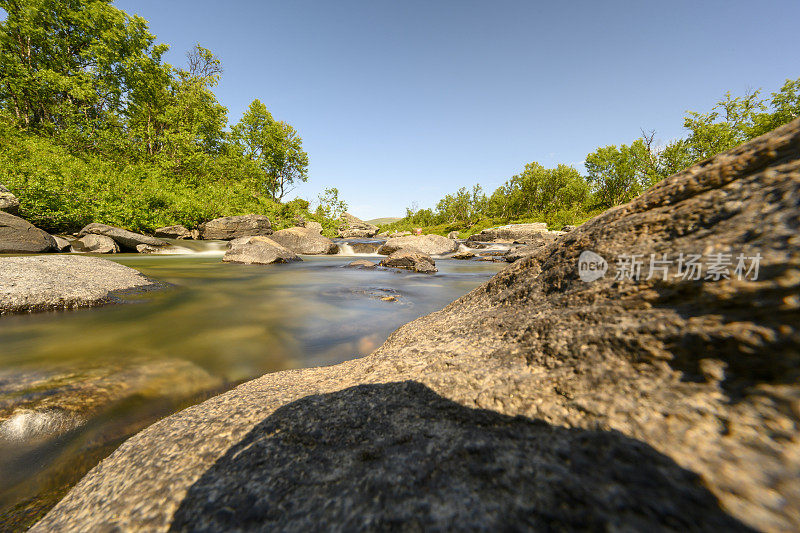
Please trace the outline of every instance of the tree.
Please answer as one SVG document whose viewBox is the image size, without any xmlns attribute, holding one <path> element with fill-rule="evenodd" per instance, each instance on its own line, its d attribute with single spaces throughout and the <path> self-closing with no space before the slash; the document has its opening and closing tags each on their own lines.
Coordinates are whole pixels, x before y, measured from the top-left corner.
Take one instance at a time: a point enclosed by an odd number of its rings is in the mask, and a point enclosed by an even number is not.
<svg viewBox="0 0 800 533">
<path fill-rule="evenodd" d="M 612 145 L 600 148 L 586 157 L 585 164 L 587 172 L 587 179 L 593 187 L 596 197 L 602 205 L 609 207 L 626 202 L 637 196 L 647 187 L 660 178 L 652 150 L 644 139 L 639 138 L 630 145 Z"/>
<path fill-rule="evenodd" d="M 307 182 L 308 155 L 302 150 L 302 140 L 294 129 L 289 124 L 275 120 L 262 102 L 254 99 L 239 123 L 232 128 L 231 138 L 261 175 L 263 186 L 275 199 L 280 200 L 293 189 L 292 185 L 298 181 Z"/>
<path fill-rule="evenodd" d="M 318 196 L 319 205 L 316 210 L 316 215 L 331 219 L 338 219 L 343 213 L 347 211 L 347 203 L 339 199 L 339 192 L 337 188 L 326 188 L 323 193 Z"/>
</svg>

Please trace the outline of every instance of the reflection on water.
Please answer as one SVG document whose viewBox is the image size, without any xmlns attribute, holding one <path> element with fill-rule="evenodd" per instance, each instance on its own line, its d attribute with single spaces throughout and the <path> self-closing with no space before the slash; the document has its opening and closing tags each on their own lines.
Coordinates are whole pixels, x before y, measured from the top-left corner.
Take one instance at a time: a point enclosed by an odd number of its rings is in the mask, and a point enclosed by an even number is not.
<svg viewBox="0 0 800 533">
<path fill-rule="evenodd" d="M 280 369 L 333 364 L 371 353 L 397 326 L 442 307 L 487 279 L 501 267 L 493 263 L 438 260 L 439 273 L 433 276 L 383 270 L 347 269 L 352 257 L 336 256 L 303 257 L 305 262 L 273 266 L 221 264 L 222 245 L 188 241 L 176 243 L 195 252 L 190 255 L 118 255 L 110 258 L 174 286 L 166 291 L 141 295 L 130 305 L 6 317 L 0 318 L 0 517 L 0 529 L 28 524 L 54 503 L 84 472 L 129 436 L 154 420 L 249 378 Z"/>
</svg>

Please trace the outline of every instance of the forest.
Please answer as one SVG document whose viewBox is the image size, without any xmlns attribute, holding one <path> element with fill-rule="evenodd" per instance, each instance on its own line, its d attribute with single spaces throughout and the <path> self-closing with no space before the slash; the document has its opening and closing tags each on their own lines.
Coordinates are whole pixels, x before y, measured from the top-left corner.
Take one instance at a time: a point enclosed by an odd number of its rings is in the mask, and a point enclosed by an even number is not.
<svg viewBox="0 0 800 533">
<path fill-rule="evenodd" d="M 422 228 L 425 233 L 445 234 L 458 230 L 463 237 L 500 224 L 526 222 L 546 222 L 551 229 L 559 229 L 565 225 L 579 224 L 609 208 L 629 201 L 657 182 L 692 165 L 768 132 L 800 115 L 800 79 L 789 79 L 776 91 L 765 97 L 760 89 L 735 98 L 729 91 L 708 113 L 688 112 L 683 123 L 687 136 L 659 145 L 656 141 L 656 131 L 642 131 L 640 136 L 629 144 L 602 146 L 586 156 L 584 174 L 572 166 L 561 164 L 552 169 L 535 162 L 526 164 L 523 170 L 488 195 L 479 184 L 463 188 L 441 199 L 433 209 L 407 208 L 403 219 L 380 227 L 382 231 L 395 231 Z"/>
<path fill-rule="evenodd" d="M 238 124 L 229 124 L 228 112 L 213 92 L 224 70 L 218 57 L 199 44 L 186 53 L 184 64 L 176 67 L 163 61 L 169 45 L 158 43 L 143 18 L 116 9 L 109 0 L 1 0 L 7 18 L 0 23 L 0 177 L 21 200 L 21 217 L 50 232 L 71 232 L 90 222 L 101 222 L 143 232 L 175 223 L 191 227 L 215 217 L 249 213 L 268 214 L 278 228 L 293 224 L 297 217 L 318 220 L 329 230 L 336 224 L 322 212 L 309 214 L 306 200 L 284 201 L 297 183 L 307 180 L 308 158 L 298 133 L 289 123 L 276 119 L 262 102 L 254 99 Z"/>
</svg>

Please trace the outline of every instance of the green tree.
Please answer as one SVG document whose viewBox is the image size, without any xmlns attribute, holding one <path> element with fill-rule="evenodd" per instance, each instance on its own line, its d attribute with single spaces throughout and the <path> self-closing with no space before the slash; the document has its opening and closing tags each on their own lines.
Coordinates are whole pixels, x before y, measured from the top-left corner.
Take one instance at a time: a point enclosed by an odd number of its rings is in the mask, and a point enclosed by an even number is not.
<svg viewBox="0 0 800 533">
<path fill-rule="evenodd" d="M 330 219 L 338 219 L 343 213 L 347 211 L 347 204 L 339 198 L 339 189 L 335 188 L 326 188 L 323 193 L 318 196 L 318 206 L 316 210 L 316 215 Z"/>
<path fill-rule="evenodd" d="M 639 195 L 642 191 L 661 177 L 658 168 L 657 155 L 650 149 L 649 144 L 640 138 L 635 141 L 630 145 L 611 146 L 602 147 L 587 156 L 585 162 L 587 173 L 587 179 L 594 189 L 595 196 L 601 205 L 609 207 L 626 202 Z"/>
</svg>

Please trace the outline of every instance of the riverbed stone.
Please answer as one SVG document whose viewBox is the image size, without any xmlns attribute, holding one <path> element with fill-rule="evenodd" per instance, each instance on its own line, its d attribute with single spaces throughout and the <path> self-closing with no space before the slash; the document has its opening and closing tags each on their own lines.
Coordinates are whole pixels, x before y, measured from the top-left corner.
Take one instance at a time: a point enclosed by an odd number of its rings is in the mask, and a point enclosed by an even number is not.
<svg viewBox="0 0 800 533">
<path fill-rule="evenodd" d="M 120 301 L 123 295 L 120 291 L 156 288 L 162 286 L 133 269 L 102 258 L 70 255 L 47 255 L 20 257 L 0 257 L 0 313 L 27 312 L 97 306 Z"/>
<path fill-rule="evenodd" d="M 261 236 L 255 236 L 251 237 L 243 237 L 235 239 L 230 242 L 222 260 L 226 262 L 249 264 L 262 264 L 285 263 L 303 260 L 292 251 L 284 247 L 267 237 Z"/>
<path fill-rule="evenodd" d="M 442 255 L 458 251 L 459 246 L 458 242 L 439 235 L 410 235 L 405 237 L 390 238 L 384 245 L 379 248 L 377 253 L 383 255 L 389 255 L 400 249 L 405 249 L 411 251 L 416 251 L 430 255 Z"/>
<path fill-rule="evenodd" d="M 160 227 L 155 230 L 154 235 L 157 238 L 184 239 L 188 239 L 192 238 L 192 232 L 183 225 L 171 225 L 173 226 Z"/>
<path fill-rule="evenodd" d="M 265 236 L 273 233 L 271 222 L 267 216 L 254 214 L 245 215 L 231 216 L 217 218 L 202 224 L 198 227 L 200 237 L 205 240 L 231 240 L 242 237 L 251 236 Z"/>
<path fill-rule="evenodd" d="M 110 237 L 96 234 L 89 234 L 75 240 L 71 244 L 71 248 L 72 252 L 85 253 L 111 254 L 120 252 L 120 248 L 116 241 Z"/>
<path fill-rule="evenodd" d="M 337 254 L 339 250 L 338 246 L 328 238 L 323 236 L 315 229 L 303 227 L 293 227 L 286 229 L 280 230 L 270 235 L 269 238 L 286 248 L 296 253 L 312 255 Z"/>
<path fill-rule="evenodd" d="M 368 223 L 348 213 L 343 213 L 340 217 L 340 223 L 338 236 L 342 238 L 370 238 L 374 236 L 378 233 L 378 227 Z"/>
<path fill-rule="evenodd" d="M 376 263 L 366 260 L 357 260 L 348 264 L 347 266 L 353 268 L 366 268 L 371 269 L 377 267 Z"/>
<path fill-rule="evenodd" d="M 42 230 L 37 228 L 23 219 L 6 212 L 0 210 L 0 254 L 5 253 L 38 253 L 50 251 L 55 248 L 56 243 L 52 236 Z"/>
<path fill-rule="evenodd" d="M 661 181 L 630 203 L 611 209 L 500 272 L 487 283 L 444 308 L 401 327 L 372 355 L 338 365 L 271 373 L 165 419 L 132 437 L 84 478 L 32 531 L 141 529 L 167 531 L 250 529 L 303 530 L 464 529 L 663 531 L 794 531 L 800 529 L 800 331 L 800 242 L 796 226 L 800 215 L 800 118 L 785 126 Z M 632 253 L 662 258 L 697 252 L 713 263 L 716 254 L 759 259 L 758 276 L 692 280 L 677 276 L 628 279 L 620 267 Z M 579 274 L 580 256 L 589 250 L 607 262 L 606 274 L 587 282 Z"/>
<path fill-rule="evenodd" d="M 362 254 L 375 254 L 379 248 L 383 245 L 384 241 L 345 241 L 348 246 L 352 249 L 353 253 Z"/>
<path fill-rule="evenodd" d="M 137 246 L 142 244 L 156 247 L 168 245 L 165 241 L 157 238 L 129 231 L 118 227 L 97 223 L 91 223 L 82 228 L 78 234 L 79 238 L 89 235 L 100 235 L 109 237 L 115 241 L 123 249 L 131 251 L 135 251 Z"/>
<path fill-rule="evenodd" d="M 399 268 L 421 273 L 434 273 L 438 271 L 435 265 L 435 261 L 427 254 L 412 250 L 402 249 L 392 253 L 387 257 L 380 261 L 379 265 L 385 267 Z"/>
</svg>

